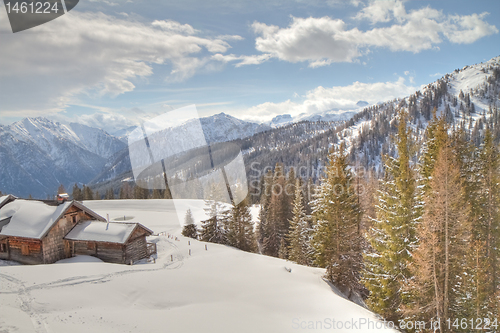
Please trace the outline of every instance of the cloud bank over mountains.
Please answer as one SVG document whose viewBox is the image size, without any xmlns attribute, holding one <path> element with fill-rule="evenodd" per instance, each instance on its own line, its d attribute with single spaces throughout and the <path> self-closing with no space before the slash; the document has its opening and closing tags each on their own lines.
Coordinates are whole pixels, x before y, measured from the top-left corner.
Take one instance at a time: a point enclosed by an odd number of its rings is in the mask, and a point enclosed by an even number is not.
<svg viewBox="0 0 500 333">
<path fill-rule="evenodd" d="M 196 26 L 171 19 L 146 18 L 120 12 L 81 12 L 76 10 L 56 20 L 23 33 L 11 34 L 5 11 L 0 10 L 0 32 L 2 36 L 2 49 L 0 53 L 1 111 L 0 122 L 17 117 L 48 115 L 79 117 L 91 125 L 102 123 L 129 125 L 147 116 L 133 111 L 133 103 L 116 108 L 107 106 L 106 102 L 127 94 L 136 93 L 139 85 L 147 92 L 149 80 L 168 84 L 192 82 L 199 73 L 219 73 L 239 68 L 240 81 L 246 84 L 249 70 L 266 62 L 306 65 L 309 71 L 318 71 L 334 63 L 371 63 L 367 55 L 378 50 L 389 52 L 420 53 L 426 50 L 438 50 L 441 44 L 469 44 L 499 32 L 496 26 L 488 22 L 488 12 L 463 15 L 448 14 L 429 6 L 407 10 L 404 1 L 391 1 L 351 1 L 352 15 L 339 18 L 328 16 L 290 17 L 288 24 L 275 25 L 258 16 L 240 24 L 247 27 L 251 36 L 241 36 L 221 22 L 222 31 L 215 33 L 208 24 Z M 361 99 L 371 103 L 408 95 L 417 89 L 414 80 L 415 74 L 405 70 L 405 75 L 396 74 L 394 80 L 376 78 L 365 83 L 356 78 L 345 85 L 319 83 L 298 91 L 298 97 L 289 100 L 285 95 L 280 102 L 263 96 L 264 102 L 228 101 L 224 95 L 224 103 L 236 104 L 233 115 L 254 120 L 266 120 L 282 113 L 296 114 L 320 112 L 333 109 L 348 109 Z M 91 106 L 97 113 L 80 115 L 64 113 L 72 106 Z M 207 100 L 205 103 L 220 104 L 222 100 Z M 158 107 L 150 116 L 163 111 L 159 102 Z M 187 97 L 184 104 L 195 103 Z M 340 6 L 338 1 L 329 1 L 333 5 Z M 119 8 L 119 4 L 113 2 L 112 8 Z M 145 109 L 140 104 L 136 110 Z"/>
<path fill-rule="evenodd" d="M 253 32 L 258 35 L 255 41 L 255 48 L 264 54 L 245 56 L 224 55 L 218 54 L 213 57 L 230 61 L 237 61 L 236 66 L 261 63 L 273 58 L 294 63 L 301 62 L 308 62 L 308 66 L 313 68 L 328 65 L 335 62 L 351 62 L 355 61 L 375 47 L 386 48 L 395 52 L 403 51 L 416 53 L 426 50 L 439 47 L 443 40 L 458 44 L 469 44 L 489 35 L 498 33 L 498 29 L 485 21 L 488 13 L 465 15 L 447 15 L 438 10 L 427 7 L 407 12 L 402 1 L 374 1 L 358 12 L 354 19 L 360 21 L 367 20 L 372 24 L 371 29 L 363 31 L 356 27 L 352 28 L 343 19 L 334 19 L 327 16 L 317 18 L 311 17 L 305 18 L 291 17 L 291 22 L 286 28 L 255 21 L 252 25 Z M 384 27 L 376 27 L 380 23 L 384 23 Z"/>
</svg>

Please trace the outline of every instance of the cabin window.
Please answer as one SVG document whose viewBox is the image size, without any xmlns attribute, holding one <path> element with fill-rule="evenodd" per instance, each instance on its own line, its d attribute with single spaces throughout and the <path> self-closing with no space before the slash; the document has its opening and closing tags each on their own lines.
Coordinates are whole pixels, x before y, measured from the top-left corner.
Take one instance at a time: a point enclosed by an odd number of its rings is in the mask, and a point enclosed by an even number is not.
<svg viewBox="0 0 500 333">
<path fill-rule="evenodd" d="M 28 255 L 30 254 L 29 250 L 29 246 L 27 245 L 21 245 L 21 254 L 24 255 Z"/>
<path fill-rule="evenodd" d="M 4 253 L 7 252 L 7 244 L 5 243 L 0 243 L 0 253 Z"/>
<path fill-rule="evenodd" d="M 73 215 L 72 218 L 72 222 L 75 223 L 77 222 L 77 215 Z"/>
</svg>

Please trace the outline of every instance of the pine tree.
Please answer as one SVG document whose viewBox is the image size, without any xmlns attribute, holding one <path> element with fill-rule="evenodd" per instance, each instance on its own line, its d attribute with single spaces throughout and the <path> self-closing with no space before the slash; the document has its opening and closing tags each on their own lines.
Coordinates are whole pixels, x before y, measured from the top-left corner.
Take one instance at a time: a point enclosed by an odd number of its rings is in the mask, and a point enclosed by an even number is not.
<svg viewBox="0 0 500 333">
<path fill-rule="evenodd" d="M 73 200 L 82 201 L 83 199 L 83 195 L 82 191 L 76 183 L 75 183 L 73 187 L 72 195 L 73 199 Z"/>
<path fill-rule="evenodd" d="M 233 204 L 226 224 L 228 245 L 230 245 L 242 250 L 250 252 L 256 252 L 256 240 L 254 235 L 252 218 L 247 199 L 246 199 L 236 205 Z"/>
<path fill-rule="evenodd" d="M 268 231 L 269 225 L 267 219 L 271 197 L 272 179 L 272 174 L 271 170 L 267 170 L 269 171 L 262 177 L 261 183 L 262 185 L 261 190 L 260 203 L 259 218 L 259 222 L 257 232 L 257 240 L 259 249 L 259 253 L 263 252 L 262 250 L 264 246 L 264 241 L 269 235 Z"/>
<path fill-rule="evenodd" d="M 212 184 L 208 199 L 204 201 L 206 206 L 204 209 L 209 218 L 202 222 L 202 226 L 200 234 L 200 240 L 220 244 L 227 244 L 227 236 L 224 224 L 228 218 L 228 212 L 220 201 L 223 200 L 223 190 L 219 184 Z"/>
<path fill-rule="evenodd" d="M 367 304 L 370 308 L 388 320 L 395 321 L 399 319 L 402 305 L 410 298 L 402 292 L 404 286 L 411 276 L 409 269 L 412 259 L 411 254 L 417 245 L 415 227 L 421 216 L 421 206 L 417 189 L 416 176 L 415 170 L 411 163 L 411 155 L 413 148 L 410 130 L 407 126 L 407 114 L 401 109 L 398 116 L 398 133 L 395 139 L 398 157 L 384 156 L 385 175 L 379 186 L 378 201 L 376 208 L 376 217 L 368 231 L 367 237 L 372 249 L 365 255 L 365 264 L 366 268 L 363 275 L 363 282 L 370 293 Z"/>
<path fill-rule="evenodd" d="M 287 210 L 287 220 L 288 220 L 292 219 L 293 215 L 291 209 L 293 205 L 294 200 L 296 191 L 296 182 L 298 178 L 297 178 L 295 174 L 295 170 L 292 166 L 288 173 L 285 188 L 285 193 L 287 197 L 286 199 L 287 201 L 287 206 L 291 208 Z"/>
<path fill-rule="evenodd" d="M 500 283 L 500 273 L 499 269 L 500 259 L 500 213 L 499 209 L 500 199 L 500 158 L 498 148 L 494 143 L 491 131 L 488 128 L 485 132 L 484 142 L 480 149 L 478 158 L 479 172 L 479 178 L 476 205 L 477 209 L 477 216 L 472 227 L 476 253 L 477 258 L 474 272 L 477 273 L 475 285 L 479 286 L 479 290 L 476 290 L 477 296 L 474 316 L 496 318 L 498 314 L 498 306 L 493 306 L 498 300 L 498 290 Z"/>
<path fill-rule="evenodd" d="M 124 182 L 121 187 L 119 195 L 119 199 L 133 199 L 133 192 L 128 182 Z"/>
<path fill-rule="evenodd" d="M 289 245 L 288 248 L 288 259 L 302 265 L 310 265 L 310 260 L 311 250 L 309 244 L 309 240 L 311 231 L 308 222 L 303 203 L 302 189 L 300 185 L 300 180 L 297 178 L 295 186 L 295 195 L 293 207 L 293 217 L 290 221 L 290 230 L 287 236 Z"/>
<path fill-rule="evenodd" d="M 59 188 L 58 186 L 58 190 L 57 193 L 60 194 L 67 193 L 65 188 L 63 184 L 60 184 Z"/>
<path fill-rule="evenodd" d="M 136 199 L 148 199 L 149 197 L 149 189 L 141 187 L 141 186 L 136 184 L 136 185 L 133 190 L 135 200 Z"/>
<path fill-rule="evenodd" d="M 112 200 L 116 197 L 114 197 L 114 192 L 112 188 L 109 188 L 106 192 L 106 194 L 105 199 L 108 200 Z"/>
<path fill-rule="evenodd" d="M 462 298 L 459 292 L 460 286 L 463 282 L 463 274 L 466 263 L 465 258 L 470 239 L 469 234 L 469 225 L 465 208 L 462 182 L 460 176 L 460 171 L 449 142 L 447 140 L 440 150 L 429 183 L 429 188 L 424 197 L 425 205 L 423 218 L 417 229 L 417 236 L 420 241 L 418 247 L 413 254 L 414 261 L 411 269 L 414 276 L 408 288 L 411 298 L 404 308 L 404 312 L 408 318 L 415 318 L 426 321 L 437 318 L 443 323 L 448 319 L 455 318 L 461 313 L 460 302 Z"/>
<path fill-rule="evenodd" d="M 224 229 L 222 220 L 215 216 L 209 217 L 209 219 L 202 221 L 202 228 L 200 234 L 200 240 L 220 244 L 227 244 L 227 238 L 225 229 Z"/>
<path fill-rule="evenodd" d="M 160 190 L 155 188 L 153 191 L 152 195 L 152 199 L 161 199 L 162 197 L 160 191 Z"/>
<path fill-rule="evenodd" d="M 263 253 L 270 256 L 279 257 L 280 244 L 288 232 L 289 226 L 287 218 L 289 210 L 288 197 L 285 192 L 286 180 L 283 171 L 283 164 L 277 163 L 274 172 L 270 194 L 270 200 L 266 217 L 266 237 L 263 241 Z"/>
<path fill-rule="evenodd" d="M 485 220 L 485 210 L 487 206 L 485 193 L 482 189 L 485 178 L 483 177 L 485 164 L 480 158 L 478 149 L 467 137 L 467 131 L 462 127 L 452 132 L 452 151 L 456 158 L 463 189 L 463 201 L 471 231 L 470 245 L 465 254 L 463 271 L 460 277 L 460 286 L 457 290 L 456 303 L 457 312 L 456 316 L 462 318 L 483 318 L 490 317 L 489 309 L 495 309 L 488 301 L 492 289 L 484 288 L 488 283 L 488 274 L 486 266 L 485 253 L 486 246 L 483 235 L 484 230 L 481 226 Z M 490 135 L 486 132 L 486 137 Z"/>
<path fill-rule="evenodd" d="M 278 258 L 283 259 L 288 259 L 288 253 L 286 244 L 284 236 L 282 239 L 281 237 L 278 253 Z"/>
<path fill-rule="evenodd" d="M 89 186 L 84 185 L 83 188 L 82 193 L 83 191 L 83 200 L 94 200 L 94 195 L 92 191 Z"/>
<path fill-rule="evenodd" d="M 432 119 L 429 123 L 426 129 L 426 143 L 423 154 L 421 166 L 421 172 L 423 179 L 424 191 L 428 190 L 428 184 L 436 162 L 438 153 L 448 138 L 447 129 L 446 123 L 443 117 L 438 118 L 434 110 Z"/>
<path fill-rule="evenodd" d="M 326 175 L 319 187 L 312 204 L 313 208 L 312 214 L 314 225 L 312 244 L 314 250 L 315 264 L 326 269 L 326 277 L 344 291 L 349 294 L 354 291 L 359 291 L 363 289 L 359 282 L 360 272 L 362 267 L 361 238 L 359 231 L 359 226 L 362 216 L 358 198 L 353 188 L 353 177 L 347 163 L 347 157 L 343 143 L 338 151 L 332 151 L 329 156 L 329 164 L 326 169 Z"/>
<path fill-rule="evenodd" d="M 166 199 L 172 199 L 172 195 L 168 186 L 168 184 L 166 184 L 166 188 L 163 193 L 163 198 Z"/>
<path fill-rule="evenodd" d="M 186 237 L 191 237 L 189 238 L 197 239 L 198 237 L 198 231 L 193 218 L 192 213 L 190 209 L 188 209 L 185 216 L 184 226 L 182 231 L 182 235 Z"/>
</svg>

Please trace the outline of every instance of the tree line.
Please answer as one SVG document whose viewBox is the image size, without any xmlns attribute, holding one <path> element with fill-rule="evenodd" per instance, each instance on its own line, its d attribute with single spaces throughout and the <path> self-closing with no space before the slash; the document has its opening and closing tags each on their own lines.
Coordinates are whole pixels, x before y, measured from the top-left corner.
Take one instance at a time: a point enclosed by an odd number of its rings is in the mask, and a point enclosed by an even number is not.
<svg viewBox="0 0 500 333">
<path fill-rule="evenodd" d="M 500 212 L 498 207 L 500 196 L 499 179 L 499 154 L 490 127 L 484 127 L 484 141 L 478 147 L 470 140 L 464 127 L 450 128 L 444 116 L 438 118 L 435 114 L 427 127 L 423 153 L 418 161 L 414 164 L 415 146 L 411 130 L 407 125 L 407 114 L 401 111 L 399 115 L 398 135 L 394 139 L 397 149 L 397 157 L 384 156 L 385 176 L 379 183 L 375 216 L 367 228 L 365 235 L 369 246 L 364 253 L 364 267 L 361 280 L 369 292 L 367 305 L 388 320 L 417 320 L 422 321 L 440 320 L 442 324 L 441 331 L 470 331 L 471 326 L 455 326 L 458 318 L 488 318 L 493 322 L 498 315 L 499 297 L 499 286 Z"/>
<path fill-rule="evenodd" d="M 349 157 L 343 144 L 331 151 L 325 172 L 316 186 L 296 176 L 292 167 L 286 175 L 283 166 L 279 163 L 262 177 L 259 221 L 254 232 L 247 202 L 225 209 L 215 200 L 207 200 L 207 212 L 210 218 L 203 222 L 200 231 L 195 227 L 191 217 L 186 217 L 185 235 L 207 241 L 231 245 L 245 250 L 290 260 L 300 264 L 326 268 L 325 277 L 347 295 L 356 293 L 364 298 L 368 307 L 389 321 L 422 321 L 427 323 L 438 320 L 442 323 L 439 331 L 470 331 L 471 323 L 465 328 L 457 320 L 461 318 L 481 318 L 483 327 L 489 319 L 491 329 L 495 328 L 500 302 L 499 280 L 500 276 L 500 155 L 490 127 L 485 123 L 482 142 L 476 146 L 464 126 L 450 127 L 444 114 L 438 118 L 434 112 L 425 131 L 425 139 L 420 149 L 407 109 L 403 108 L 398 111 L 396 120 L 397 134 L 392 138 L 395 154 L 385 154 L 382 159 L 383 175 L 379 180 L 368 173 L 361 177 L 349 162 Z M 314 194 L 309 196 L 312 186 Z"/>
<path fill-rule="evenodd" d="M 125 199 L 171 199 L 172 197 L 169 189 L 164 190 L 160 189 L 155 189 L 151 190 L 135 184 L 131 184 L 124 181 L 118 193 L 117 194 L 112 188 L 108 188 L 102 195 L 97 189 L 95 192 L 89 186 L 83 185 L 81 189 L 78 184 L 74 184 L 73 186 L 71 195 L 73 199 L 78 201 L 89 200 L 102 200 Z M 58 193 L 65 193 L 64 187 L 61 185 L 58 190 Z"/>
</svg>

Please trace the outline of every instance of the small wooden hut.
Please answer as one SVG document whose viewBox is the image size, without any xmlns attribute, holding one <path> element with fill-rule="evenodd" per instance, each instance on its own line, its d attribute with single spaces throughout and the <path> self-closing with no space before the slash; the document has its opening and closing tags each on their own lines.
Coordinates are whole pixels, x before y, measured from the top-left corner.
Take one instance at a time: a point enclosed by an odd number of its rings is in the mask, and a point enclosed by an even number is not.
<svg viewBox="0 0 500 333">
<path fill-rule="evenodd" d="M 146 236 L 151 235 L 152 231 L 137 223 L 130 224 L 116 223 L 106 223 L 104 218 L 77 201 L 43 201 L 18 199 L 10 195 L 0 197 L 0 259 L 12 260 L 27 264 L 47 264 L 79 254 L 88 254 L 96 256 L 104 261 L 120 263 L 130 263 L 156 253 L 156 247 L 146 242 Z M 84 245 L 88 251 L 82 250 Z"/>
<path fill-rule="evenodd" d="M 104 261 L 108 262 L 124 264 L 130 264 L 141 259 L 147 258 L 157 251 L 155 244 L 149 245 L 146 241 L 146 237 L 154 233 L 151 230 L 138 223 L 121 223 L 116 222 L 108 223 L 100 221 L 84 221 L 75 226 L 63 239 L 69 241 L 72 251 L 72 255 L 89 255 L 97 257 Z"/>
</svg>

